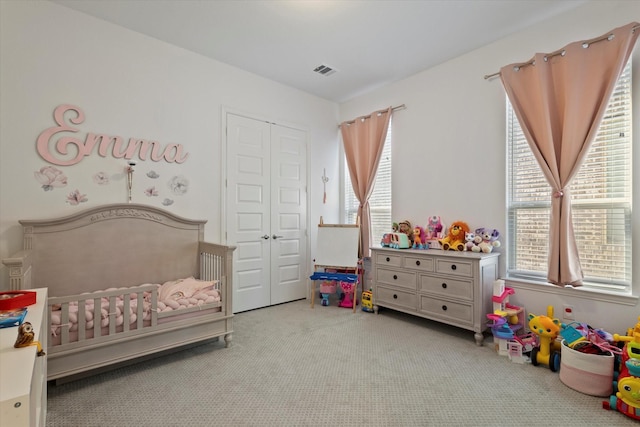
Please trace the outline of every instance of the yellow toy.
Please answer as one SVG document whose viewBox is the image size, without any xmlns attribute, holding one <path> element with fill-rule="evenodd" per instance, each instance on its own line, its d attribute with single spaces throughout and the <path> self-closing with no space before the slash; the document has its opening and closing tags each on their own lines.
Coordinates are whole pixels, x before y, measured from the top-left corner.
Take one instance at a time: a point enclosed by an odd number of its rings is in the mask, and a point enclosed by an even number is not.
<svg viewBox="0 0 640 427">
<path fill-rule="evenodd" d="M 610 396 L 609 401 L 602 401 L 603 409 L 614 410 L 620 412 L 628 417 L 636 420 L 640 420 L 640 317 L 638 317 L 638 322 L 635 327 L 629 330 L 627 336 L 622 336 L 614 333 L 613 337 L 614 341 L 619 341 L 626 342 L 619 360 L 618 372 L 614 374 L 615 379 L 613 385 L 614 394 Z"/>
<path fill-rule="evenodd" d="M 362 293 L 362 310 L 366 312 L 372 312 L 374 311 L 373 307 L 372 294 L 371 288 L 370 290 L 364 291 Z"/>
<path fill-rule="evenodd" d="M 548 365 L 551 371 L 556 372 L 560 369 L 560 343 L 556 340 L 559 334 L 561 323 L 559 319 L 553 317 L 553 307 L 548 305 L 547 312 L 547 316 L 529 314 L 528 317 L 530 330 L 538 336 L 539 346 L 532 349 L 531 356 L 531 361 L 534 366 L 541 364 Z"/>
<path fill-rule="evenodd" d="M 470 229 L 466 222 L 460 221 L 454 221 L 449 228 L 448 234 L 442 239 L 439 240 L 443 250 L 463 251 L 465 247 L 465 233 L 469 233 Z"/>
</svg>

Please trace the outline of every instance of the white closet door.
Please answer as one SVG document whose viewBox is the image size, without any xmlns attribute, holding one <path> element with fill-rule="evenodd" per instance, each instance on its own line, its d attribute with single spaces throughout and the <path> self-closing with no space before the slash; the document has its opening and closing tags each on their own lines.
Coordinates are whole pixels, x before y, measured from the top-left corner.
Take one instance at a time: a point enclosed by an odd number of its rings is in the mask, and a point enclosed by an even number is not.
<svg viewBox="0 0 640 427">
<path fill-rule="evenodd" d="M 271 130 L 271 154 L 272 158 L 271 177 L 271 232 L 272 236 L 271 249 L 271 304 L 275 304 L 305 298 L 307 293 L 306 250 L 306 205 L 307 150 L 306 133 L 300 130 L 272 125 Z"/>
<path fill-rule="evenodd" d="M 307 177 L 306 154 L 306 132 L 227 113 L 227 177 L 226 202 L 227 244 L 235 245 L 233 312 L 239 312 L 294 300 L 306 297 L 306 181 Z"/>
</svg>

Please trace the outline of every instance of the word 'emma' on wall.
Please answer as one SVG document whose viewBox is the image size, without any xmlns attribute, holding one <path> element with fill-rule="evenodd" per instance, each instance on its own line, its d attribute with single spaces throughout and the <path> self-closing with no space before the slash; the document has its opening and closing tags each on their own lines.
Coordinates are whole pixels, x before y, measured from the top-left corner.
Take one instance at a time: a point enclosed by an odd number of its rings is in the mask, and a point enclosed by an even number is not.
<svg viewBox="0 0 640 427">
<path fill-rule="evenodd" d="M 102 134 L 87 133 L 84 141 L 70 136 L 62 136 L 56 140 L 52 141 L 55 135 L 61 132 L 78 132 L 78 130 L 70 125 L 78 125 L 84 122 L 85 118 L 84 112 L 78 107 L 70 105 L 60 105 L 54 111 L 54 119 L 57 125 L 47 129 L 38 136 L 37 143 L 37 150 L 41 157 L 48 162 L 56 165 L 65 166 L 73 165 L 81 161 L 85 156 L 89 156 L 97 144 L 99 156 L 107 157 L 111 145 L 112 157 L 130 159 L 137 153 L 140 160 L 146 160 L 150 149 L 149 159 L 156 162 L 164 160 L 170 163 L 174 162 L 180 164 L 188 158 L 189 153 L 183 153 L 183 146 L 179 144 L 169 144 L 163 149 L 159 142 L 140 139 L 130 138 L 126 144 L 121 137 Z M 69 159 L 70 145 L 75 146 L 76 153 L 74 157 Z M 67 124 L 65 120 L 65 114 L 69 111 L 75 112 L 75 117 L 69 117 Z"/>
</svg>

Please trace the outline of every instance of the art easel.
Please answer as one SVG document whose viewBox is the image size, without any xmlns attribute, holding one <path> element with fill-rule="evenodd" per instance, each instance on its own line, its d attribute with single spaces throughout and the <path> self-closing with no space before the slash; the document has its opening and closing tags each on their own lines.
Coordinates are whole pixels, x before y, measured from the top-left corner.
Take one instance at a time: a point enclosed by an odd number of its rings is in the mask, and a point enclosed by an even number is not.
<svg viewBox="0 0 640 427">
<path fill-rule="evenodd" d="M 354 224 L 324 224 L 322 217 L 318 226 L 317 249 L 315 261 L 314 274 L 310 277 L 312 285 L 311 307 L 314 307 L 316 289 L 315 288 L 315 280 L 331 280 L 355 283 L 353 302 L 353 312 L 355 313 L 357 302 L 357 286 L 359 282 L 359 257 L 360 229 L 359 220 Z M 344 271 L 344 273 L 327 272 L 326 270 L 333 270 Z"/>
</svg>

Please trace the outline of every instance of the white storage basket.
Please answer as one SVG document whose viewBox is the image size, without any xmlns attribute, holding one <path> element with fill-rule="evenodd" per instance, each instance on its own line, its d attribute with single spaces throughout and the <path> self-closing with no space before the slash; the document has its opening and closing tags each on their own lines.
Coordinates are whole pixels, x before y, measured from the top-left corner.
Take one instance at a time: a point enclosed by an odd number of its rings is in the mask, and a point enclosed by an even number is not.
<svg viewBox="0 0 640 427">
<path fill-rule="evenodd" d="M 611 395 L 613 386 L 614 355 L 610 353 L 606 355 L 589 354 L 574 350 L 567 345 L 564 339 L 561 346 L 561 365 L 559 373 L 559 377 L 562 382 L 569 387 L 582 393 L 595 396 L 607 397 Z"/>
</svg>

